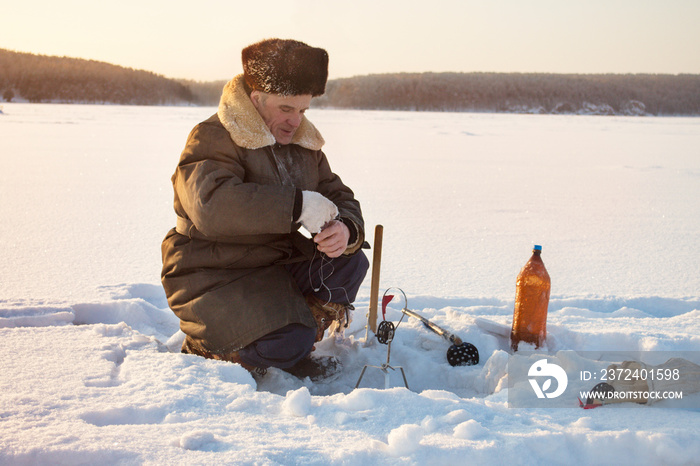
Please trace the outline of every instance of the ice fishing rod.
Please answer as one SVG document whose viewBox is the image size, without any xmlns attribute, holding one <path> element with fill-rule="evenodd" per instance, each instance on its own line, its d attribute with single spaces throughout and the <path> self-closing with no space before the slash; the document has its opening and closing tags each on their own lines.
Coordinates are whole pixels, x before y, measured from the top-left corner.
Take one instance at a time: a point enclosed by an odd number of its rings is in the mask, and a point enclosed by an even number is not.
<svg viewBox="0 0 700 466">
<path fill-rule="evenodd" d="M 478 364 L 479 360 L 479 356 L 477 348 L 472 344 L 464 341 L 457 336 L 440 327 L 414 311 L 405 308 L 401 311 L 407 315 L 415 318 L 421 321 L 425 327 L 452 343 L 448 349 L 446 355 L 448 361 L 451 366 L 474 365 Z"/>
<path fill-rule="evenodd" d="M 403 295 L 405 307 L 401 310 L 404 315 L 418 319 L 426 328 L 440 336 L 451 343 L 446 355 L 448 362 L 451 366 L 476 365 L 479 361 L 479 356 L 477 348 L 472 344 L 464 341 L 459 337 L 444 329 L 432 322 L 416 312 L 407 308 L 407 299 L 405 294 L 400 288 L 394 288 Z M 396 329 L 401 322 L 403 315 L 396 327 L 392 322 L 386 320 L 386 307 L 393 299 L 395 295 L 387 293 L 393 288 L 386 290 L 382 299 L 382 309 L 383 319 L 378 328 L 376 335 L 379 342 L 385 344 L 393 339 Z"/>
</svg>

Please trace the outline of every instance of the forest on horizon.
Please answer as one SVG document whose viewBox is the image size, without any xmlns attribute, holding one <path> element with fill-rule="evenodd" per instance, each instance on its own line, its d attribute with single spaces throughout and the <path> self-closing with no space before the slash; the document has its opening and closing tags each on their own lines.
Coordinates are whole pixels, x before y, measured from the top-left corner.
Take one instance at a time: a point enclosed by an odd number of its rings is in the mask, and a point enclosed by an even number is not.
<svg viewBox="0 0 700 466">
<path fill-rule="evenodd" d="M 313 106 L 323 108 L 417 111 L 466 111 L 522 113 L 552 113 L 618 115 L 700 115 L 700 74 L 562 74 L 540 73 L 438 73 L 424 72 L 368 75 L 329 80 L 325 95 L 314 99 Z M 226 80 L 206 82 L 172 79 L 148 71 L 131 69 L 103 62 L 66 57 L 46 56 L 0 49 L 0 98 L 6 102 L 37 102 L 148 105 L 177 105 L 216 106 Z"/>
</svg>

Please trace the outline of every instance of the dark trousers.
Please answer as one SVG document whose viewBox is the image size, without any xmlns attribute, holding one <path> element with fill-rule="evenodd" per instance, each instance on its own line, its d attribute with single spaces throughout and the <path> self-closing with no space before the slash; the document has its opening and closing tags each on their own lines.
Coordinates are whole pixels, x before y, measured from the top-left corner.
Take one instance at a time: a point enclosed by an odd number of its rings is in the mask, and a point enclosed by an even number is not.
<svg viewBox="0 0 700 466">
<path fill-rule="evenodd" d="M 331 259 L 319 253 L 311 260 L 285 266 L 296 282 L 303 295 L 313 294 L 321 300 L 344 304 L 353 303 L 369 267 L 369 262 L 363 252 L 361 251 L 351 256 L 343 256 Z M 266 335 L 240 350 L 239 355 L 243 362 L 256 367 L 265 368 L 272 366 L 284 369 L 294 366 L 297 362 L 309 354 L 315 342 L 316 329 L 307 327 L 301 324 L 291 324 Z"/>
<path fill-rule="evenodd" d="M 361 251 L 352 256 L 342 256 L 332 259 L 318 253 L 313 260 L 287 265 L 287 270 L 291 273 L 304 296 L 312 294 L 323 301 L 344 304 L 349 304 L 353 302 L 369 267 L 369 263 L 364 253 Z"/>
</svg>

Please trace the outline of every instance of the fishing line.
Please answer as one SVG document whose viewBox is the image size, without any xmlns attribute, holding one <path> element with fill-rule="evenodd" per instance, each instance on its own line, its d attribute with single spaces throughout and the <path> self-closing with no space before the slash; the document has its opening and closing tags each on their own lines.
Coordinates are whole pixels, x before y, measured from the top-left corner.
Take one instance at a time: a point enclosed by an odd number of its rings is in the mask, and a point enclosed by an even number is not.
<svg viewBox="0 0 700 466">
<path fill-rule="evenodd" d="M 329 304 L 332 300 L 334 290 L 342 290 L 343 294 L 345 295 L 346 303 L 350 303 L 349 296 L 346 289 L 342 287 L 331 288 L 324 282 L 334 274 L 335 268 L 332 262 L 333 258 L 328 258 L 325 253 L 319 252 L 319 259 L 321 262 L 318 271 L 318 278 L 320 282 L 318 286 L 314 285 L 313 275 L 312 270 L 314 261 L 316 260 L 317 250 L 314 250 L 314 254 L 309 264 L 308 277 L 309 275 L 309 282 L 314 292 L 318 293 L 319 291 L 324 290 L 328 293 L 328 298 L 326 301 L 325 305 Z M 324 267 L 330 266 L 331 270 L 328 274 L 324 274 Z"/>
</svg>

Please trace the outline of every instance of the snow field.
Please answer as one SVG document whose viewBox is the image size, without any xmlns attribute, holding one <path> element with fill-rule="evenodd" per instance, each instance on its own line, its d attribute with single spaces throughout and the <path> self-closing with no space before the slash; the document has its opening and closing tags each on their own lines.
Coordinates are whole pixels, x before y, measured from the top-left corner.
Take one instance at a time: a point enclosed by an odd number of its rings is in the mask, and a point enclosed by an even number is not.
<svg viewBox="0 0 700 466">
<path fill-rule="evenodd" d="M 183 336 L 159 286 L 159 242 L 174 222 L 170 178 L 189 129 L 215 109 L 7 104 L 0 119 L 3 169 L 0 173 L 0 215 L 8 220 L 0 232 L 5 267 L 0 268 L 0 337 L 8 351 L 0 363 L 0 463 L 15 464 L 531 464 L 697 464 L 700 453 L 700 395 L 643 406 L 628 403 L 583 411 L 572 398 L 570 408 L 509 408 L 507 333 L 512 315 L 515 278 L 536 242 L 544 245 L 543 259 L 552 278 L 547 347 L 539 353 L 574 371 L 605 365 L 610 352 L 655 355 L 700 351 L 700 249 L 700 158 L 700 119 L 332 111 L 308 112 L 325 137 L 331 164 L 361 199 L 371 241 L 373 224 L 385 225 L 381 288 L 401 287 L 409 298 L 406 306 L 476 346 L 482 359 L 476 367 L 451 367 L 444 358 L 449 345 L 414 319 L 403 317 L 391 347 L 391 365 L 404 367 L 410 390 L 404 389 L 400 371 L 389 371 L 389 390 L 383 372 L 368 367 L 359 389 L 354 389 L 363 366 L 384 364 L 388 347 L 365 339 L 365 315 L 369 300 L 369 277 L 360 292 L 353 321 L 342 339 L 328 338 L 316 346 L 319 354 L 339 356 L 345 371 L 331 382 L 314 384 L 273 369 L 257 380 L 239 366 L 178 353 Z M 400 322 L 400 302 L 387 310 L 387 320 Z M 599 352 L 595 358 L 581 358 L 578 351 Z"/>
</svg>

